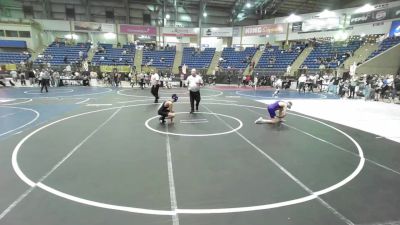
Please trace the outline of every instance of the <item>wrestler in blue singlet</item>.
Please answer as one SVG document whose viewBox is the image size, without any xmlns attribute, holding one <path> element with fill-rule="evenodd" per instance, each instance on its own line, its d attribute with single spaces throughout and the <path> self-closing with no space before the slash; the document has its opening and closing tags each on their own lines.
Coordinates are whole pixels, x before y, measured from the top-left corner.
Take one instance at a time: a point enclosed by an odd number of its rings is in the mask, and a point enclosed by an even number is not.
<svg viewBox="0 0 400 225">
<path fill-rule="evenodd" d="M 271 119 L 275 118 L 276 114 L 275 112 L 280 109 L 280 107 L 279 102 L 281 101 L 277 101 L 273 103 L 268 105 L 268 111 L 270 115 Z"/>
</svg>

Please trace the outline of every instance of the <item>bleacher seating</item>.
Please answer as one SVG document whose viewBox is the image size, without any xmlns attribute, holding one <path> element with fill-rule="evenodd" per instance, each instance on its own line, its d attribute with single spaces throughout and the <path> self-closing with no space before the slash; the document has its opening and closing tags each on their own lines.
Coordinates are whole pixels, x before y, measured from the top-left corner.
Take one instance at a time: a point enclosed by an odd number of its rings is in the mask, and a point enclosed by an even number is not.
<svg viewBox="0 0 400 225">
<path fill-rule="evenodd" d="M 135 53 L 136 49 L 135 45 L 124 45 L 123 48 L 113 48 L 112 44 L 98 44 L 101 46 L 106 50 L 102 53 L 98 52 L 97 51 L 92 60 L 92 62 L 96 65 L 132 65 L 134 61 Z M 104 60 L 101 60 L 101 57 L 104 57 Z M 123 54 L 124 51 L 126 51 L 126 54 Z"/>
<path fill-rule="evenodd" d="M 205 48 L 205 50 L 200 52 L 196 52 L 194 47 L 190 48 L 184 48 L 183 50 L 183 54 L 182 65 L 184 64 L 190 68 L 208 68 L 212 60 L 215 53 L 216 48 Z"/>
<path fill-rule="evenodd" d="M 379 46 L 378 50 L 374 51 L 371 55 L 369 55 L 368 59 L 370 59 L 380 54 L 390 48 L 400 43 L 400 37 L 389 37 L 382 41 L 382 42 Z"/>
<path fill-rule="evenodd" d="M 75 45 L 66 45 L 63 43 L 59 43 L 53 42 L 53 43 L 49 45 L 47 49 L 43 52 L 44 58 L 45 59 L 38 58 L 35 60 L 35 64 L 38 64 L 46 62 L 50 62 L 51 65 L 63 65 L 67 64 L 64 62 L 64 58 L 66 55 L 68 59 L 68 63 L 74 63 L 79 60 L 79 52 L 81 51 L 85 53 L 86 52 L 87 53 L 90 47 L 90 43 L 79 43 Z"/>
<path fill-rule="evenodd" d="M 221 57 L 225 60 L 219 65 L 223 68 L 227 68 L 228 66 L 232 68 L 239 69 L 243 69 L 247 67 L 248 63 L 247 63 L 245 58 L 250 57 L 251 60 L 257 50 L 256 48 L 252 47 L 245 47 L 247 48 L 243 51 L 235 51 L 235 48 L 224 48 Z"/>
<path fill-rule="evenodd" d="M 321 64 L 325 64 L 325 68 L 331 68 L 335 69 L 341 64 L 347 59 L 346 53 L 353 53 L 360 47 L 361 43 L 360 41 L 352 41 L 345 45 L 337 46 L 333 43 L 329 43 L 317 44 L 309 55 L 304 62 L 303 65 L 305 65 L 310 69 L 318 69 Z M 321 60 L 326 62 L 321 63 Z M 339 65 L 338 64 L 339 61 Z"/>
<path fill-rule="evenodd" d="M 0 64 L 18 64 L 22 61 L 26 61 L 29 57 L 30 56 L 19 52 L 0 52 Z"/>
<path fill-rule="evenodd" d="M 152 51 L 148 50 L 143 52 L 142 65 L 148 65 L 151 60 L 152 60 L 151 66 L 155 67 L 159 69 L 167 68 L 171 68 L 173 65 L 175 57 L 176 51 L 174 50 L 164 50 Z"/>
<path fill-rule="evenodd" d="M 269 69 L 267 70 L 276 71 L 286 71 L 286 69 L 288 65 L 292 65 L 293 63 L 304 48 L 304 46 L 294 46 L 288 51 L 279 50 L 279 46 L 273 46 L 269 48 L 265 49 L 258 63 L 256 68 Z"/>
</svg>

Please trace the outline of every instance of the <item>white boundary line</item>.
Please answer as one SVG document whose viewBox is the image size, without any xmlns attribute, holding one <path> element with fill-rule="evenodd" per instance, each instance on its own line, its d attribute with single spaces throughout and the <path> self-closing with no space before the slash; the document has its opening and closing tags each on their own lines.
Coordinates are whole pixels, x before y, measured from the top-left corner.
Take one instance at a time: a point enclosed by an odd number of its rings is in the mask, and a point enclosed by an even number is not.
<svg viewBox="0 0 400 225">
<path fill-rule="evenodd" d="M 85 100 L 80 101 L 74 104 L 82 104 L 90 100 L 90 98 L 86 98 Z"/>
<path fill-rule="evenodd" d="M 5 106 L 9 106 L 21 104 L 33 101 L 33 99 L 31 98 L 12 98 L 16 100 L 21 99 L 28 99 L 25 101 L 13 103 L 0 104 L 1 105 Z"/>
<path fill-rule="evenodd" d="M 282 165 L 252 142 L 243 135 L 237 131 L 235 133 L 260 153 L 277 167 L 290 178 L 304 190 L 311 195 L 313 196 L 316 194 L 307 186 L 291 173 L 284 167 Z M 354 223 L 352 222 L 325 201 L 318 196 L 316 196 L 317 200 L 324 206 L 340 219 L 344 222 L 349 225 L 354 225 Z M 222 119 L 217 116 L 216 116 L 219 120 L 223 122 L 228 128 L 232 128 L 227 122 Z M 205 106 L 202 107 L 206 108 L 209 112 L 213 112 L 207 107 Z"/>
<path fill-rule="evenodd" d="M 40 97 L 36 97 L 35 99 L 39 99 L 56 98 L 67 98 L 81 96 L 95 95 L 108 93 L 114 91 L 110 88 L 103 88 L 101 89 L 106 89 L 105 91 L 101 92 L 92 93 L 82 94 L 66 95 L 58 96 Z M 49 93 L 51 93 L 50 91 Z"/>
<path fill-rule="evenodd" d="M 284 125 L 300 132 L 306 135 L 318 140 L 322 142 L 330 145 L 340 150 L 350 154 L 356 157 L 359 157 L 359 155 L 352 151 L 339 146 L 326 140 L 320 138 L 305 131 L 287 124 L 285 123 L 282 124 Z M 397 174 L 400 175 L 400 171 L 397 171 L 391 168 L 372 160 L 367 158 L 365 158 L 366 161 L 371 163 L 377 166 L 392 172 Z M 257 112 L 250 109 L 246 108 L 248 110 L 259 115 L 263 116 L 263 114 Z M 290 114 L 305 118 L 309 118 L 302 116 L 302 115 L 291 112 Z"/>
<path fill-rule="evenodd" d="M 175 186 L 173 168 L 172 157 L 170 141 L 169 135 L 167 133 L 166 137 L 166 150 L 167 156 L 168 176 L 169 188 L 170 196 L 170 200 L 171 210 L 175 212 L 177 209 L 176 189 Z M 179 225 L 179 219 L 178 214 L 174 214 L 173 216 L 172 214 L 172 219 L 173 225 Z M 168 125 L 167 127 L 167 131 L 168 133 Z"/>
<path fill-rule="evenodd" d="M 243 91 L 235 91 L 235 95 L 236 94 L 240 96 L 255 98 L 262 99 L 276 99 L 276 97 L 271 97 L 256 95 L 249 95 L 241 93 L 239 92 L 245 92 Z M 316 98 L 302 99 L 304 100 L 308 100 L 323 99 L 327 99 L 327 96 L 323 94 L 317 93 L 307 93 L 309 94 L 318 95 L 316 96 L 321 96 L 320 98 Z M 281 99 L 299 99 L 296 97 L 284 97 Z M 282 97 L 277 97 L 280 98 Z M 249 90 L 248 92 L 250 92 Z"/>
<path fill-rule="evenodd" d="M 206 123 L 210 122 L 206 120 L 204 121 L 190 121 L 184 122 L 180 121 L 180 123 L 185 124 L 197 124 Z"/>
<path fill-rule="evenodd" d="M 291 200 L 269 204 L 241 207 L 230 208 L 190 209 L 176 209 L 176 211 L 160 210 L 147 209 L 122 206 L 103 203 L 89 200 L 70 195 L 47 186 L 43 184 L 37 184 L 28 178 L 22 171 L 18 163 L 18 154 L 23 144 L 31 137 L 38 132 L 55 124 L 66 120 L 84 115 L 121 108 L 155 105 L 154 103 L 149 104 L 139 104 L 96 110 L 78 114 L 63 118 L 45 125 L 35 130 L 24 137 L 16 146 L 12 154 L 12 165 L 15 172 L 21 180 L 28 184 L 31 187 L 36 185 L 40 188 L 50 193 L 60 197 L 66 199 L 79 203 L 102 208 L 143 214 L 162 215 L 187 214 L 210 214 L 229 213 L 244 212 L 262 210 L 283 207 L 306 202 L 315 199 L 320 195 L 328 193 L 345 185 L 357 176 L 361 171 L 365 162 L 364 154 L 359 144 L 350 136 L 346 133 L 330 125 L 312 118 L 304 116 L 304 118 L 312 120 L 329 127 L 341 133 L 352 141 L 358 149 L 360 160 L 356 169 L 347 177 L 338 183 L 329 187 L 313 193 L 315 195 L 310 195 Z M 205 103 L 203 104 L 216 105 L 221 105 L 243 107 L 261 109 L 266 110 L 263 108 L 254 106 L 234 104 L 212 103 Z M 188 102 L 180 102 L 184 104 Z"/>
<path fill-rule="evenodd" d="M 147 98 L 154 99 L 154 97 L 150 96 L 143 96 L 139 95 L 127 94 L 121 93 L 124 91 L 129 90 L 131 89 L 125 89 L 117 91 L 117 94 L 120 95 L 124 96 L 133 97 Z M 202 98 L 217 97 L 223 95 L 223 92 L 215 90 L 209 89 L 201 89 L 200 91 L 202 90 L 207 91 L 211 91 L 218 92 L 218 94 L 212 95 L 207 95 L 201 96 Z M 188 97 L 183 97 L 179 96 L 179 98 L 190 98 Z M 188 93 L 185 95 L 189 95 L 189 93 Z M 169 97 L 164 97 L 167 98 L 171 98 Z M 172 91 L 171 94 L 173 94 Z M 162 98 L 161 98 L 159 99 L 164 99 Z"/>
<path fill-rule="evenodd" d="M 363 224 L 358 224 L 361 225 L 400 225 L 400 220 L 396 221 L 392 221 L 382 222 L 375 223 Z"/>
<path fill-rule="evenodd" d="M 16 128 L 0 134 L 0 137 L 13 132 L 27 126 L 31 124 L 37 120 L 39 118 L 40 114 L 38 111 L 32 109 L 19 107 L 7 106 L 0 105 L 0 107 L 11 108 L 17 109 L 21 109 L 27 111 L 31 111 L 35 113 L 36 115 L 33 119 L 25 124 L 20 126 Z"/>
<path fill-rule="evenodd" d="M 75 91 L 72 89 L 61 89 L 57 91 L 52 91 L 52 93 L 58 94 L 71 93 Z M 37 91 L 35 90 L 30 90 L 22 92 L 25 94 L 37 95 L 41 95 L 45 93 L 37 92 L 31 92 L 33 91 Z M 63 91 L 61 93 L 61 90 L 65 90 Z M 53 89 L 56 90 L 58 89 Z"/>
<path fill-rule="evenodd" d="M 120 108 L 115 111 L 108 119 L 101 124 L 85 138 L 77 145 L 65 156 L 58 163 L 54 165 L 52 169 L 39 179 L 37 183 L 32 186 L 26 191 L 15 201 L 6 209 L 0 214 L 0 220 L 2 219 L 26 197 L 38 186 L 42 184 L 42 182 L 46 179 L 56 170 L 67 160 L 80 148 L 83 144 L 95 134 L 105 125 L 122 109 Z"/>
<path fill-rule="evenodd" d="M 93 107 L 106 106 L 112 106 L 112 104 L 88 104 L 85 106 Z"/>
<path fill-rule="evenodd" d="M 234 132 L 242 128 L 243 124 L 242 121 L 234 117 L 222 114 L 214 113 L 200 112 L 196 112 L 196 114 L 205 114 L 212 115 L 216 114 L 216 115 L 232 119 L 232 120 L 236 120 L 239 124 L 239 126 L 229 131 L 216 133 L 202 134 L 190 134 L 174 133 L 161 131 L 153 128 L 149 125 L 149 122 L 154 119 L 161 117 L 159 116 L 155 116 L 148 119 L 145 123 L 145 125 L 148 129 L 157 133 L 168 135 L 180 136 L 189 137 L 205 137 L 222 135 L 229 134 Z M 187 112 L 179 112 L 174 114 L 177 114 L 175 115 L 182 114 L 190 114 Z"/>
<path fill-rule="evenodd" d="M 181 120 L 179 121 L 181 122 L 187 122 L 202 121 L 207 121 L 207 119 L 205 118 L 201 118 L 203 119 L 193 119 L 183 120 L 185 119 Z"/>
</svg>

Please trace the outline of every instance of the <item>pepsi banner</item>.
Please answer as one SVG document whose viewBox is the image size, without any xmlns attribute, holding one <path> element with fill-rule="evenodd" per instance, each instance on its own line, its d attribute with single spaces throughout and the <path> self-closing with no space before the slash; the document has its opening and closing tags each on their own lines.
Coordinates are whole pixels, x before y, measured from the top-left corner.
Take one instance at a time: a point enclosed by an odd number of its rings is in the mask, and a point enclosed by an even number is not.
<svg viewBox="0 0 400 225">
<path fill-rule="evenodd" d="M 376 10 L 371 12 L 355 14 L 351 15 L 350 24 L 350 25 L 366 23 L 375 22 L 377 22 L 390 19 L 400 18 L 400 6 L 389 9 L 384 9 Z"/>
<path fill-rule="evenodd" d="M 367 12 L 369 13 L 363 13 L 355 14 L 351 15 L 350 24 L 351 25 L 366 23 L 374 22 L 373 21 L 373 17 L 372 12 Z"/>
</svg>

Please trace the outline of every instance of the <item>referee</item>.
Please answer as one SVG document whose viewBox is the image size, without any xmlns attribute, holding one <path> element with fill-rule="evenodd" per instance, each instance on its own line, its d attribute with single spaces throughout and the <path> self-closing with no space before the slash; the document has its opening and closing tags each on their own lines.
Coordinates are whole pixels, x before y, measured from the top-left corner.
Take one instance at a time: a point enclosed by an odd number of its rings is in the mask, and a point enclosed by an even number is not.
<svg viewBox="0 0 400 225">
<path fill-rule="evenodd" d="M 158 103 L 159 96 L 158 91 L 159 93 L 159 89 L 160 75 L 159 77 L 158 73 L 155 73 L 152 71 L 151 79 L 150 79 L 152 87 L 151 86 L 151 91 L 152 95 L 156 98 L 155 99 L 154 103 Z"/>
<path fill-rule="evenodd" d="M 197 73 L 196 69 L 192 69 L 191 71 L 191 75 L 187 78 L 186 82 L 186 86 L 187 84 L 190 95 L 190 99 L 191 109 L 190 113 L 193 113 L 194 111 L 194 103 L 196 100 L 196 111 L 198 111 L 199 104 L 201 99 L 200 91 L 200 87 L 203 85 L 203 81 L 200 75 L 197 75 Z"/>
</svg>

